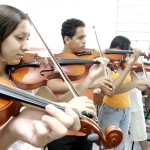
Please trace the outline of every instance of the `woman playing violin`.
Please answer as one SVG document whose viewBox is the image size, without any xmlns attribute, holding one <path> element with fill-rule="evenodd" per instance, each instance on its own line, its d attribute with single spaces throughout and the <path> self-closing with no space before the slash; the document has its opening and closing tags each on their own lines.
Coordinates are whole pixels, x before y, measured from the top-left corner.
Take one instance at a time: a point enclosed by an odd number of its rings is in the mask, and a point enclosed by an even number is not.
<svg viewBox="0 0 150 150">
<path fill-rule="evenodd" d="M 0 149 L 4 150 L 10 148 L 15 150 L 28 149 L 32 145 L 35 147 L 43 147 L 47 143 L 64 136 L 68 130 L 80 130 L 80 123 L 79 118 L 75 112 L 70 108 L 66 108 L 64 112 L 56 108 L 52 105 L 46 105 L 45 111 L 41 111 L 34 109 L 24 107 L 20 112 L 20 115 L 16 117 L 10 119 L 7 123 L 0 127 Z M 31 26 L 27 16 L 20 10 L 11 6 L 5 5 L 0 5 L 0 47 L 1 45 L 0 52 L 0 78 L 6 80 L 10 80 L 9 76 L 6 72 L 6 65 L 15 65 L 19 64 L 25 52 L 29 50 L 28 41 L 30 34 L 30 30 Z M 64 104 L 67 106 L 75 108 L 81 111 L 86 111 L 96 117 L 95 109 L 93 103 L 89 99 L 85 97 L 81 97 L 73 98 L 72 94 L 69 92 L 61 98 L 57 99 L 53 93 L 46 87 L 39 87 L 39 88 L 36 94 L 40 96 L 51 100 L 58 101 L 62 101 L 66 100 L 70 105 Z M 90 85 L 97 77 L 105 68 L 105 67 L 109 61 L 105 59 L 98 59 L 94 61 L 100 62 L 100 65 L 94 65 L 91 70 L 91 72 L 84 82 L 77 87 L 79 91 L 84 89 L 83 85 L 85 84 Z M 77 102 L 82 100 L 82 106 Z M 21 142 L 14 143 L 19 140 Z M 24 143 L 30 143 L 28 144 Z"/>
<path fill-rule="evenodd" d="M 16 140 L 21 140 L 30 144 L 36 147 L 40 147 L 44 146 L 48 142 L 50 142 L 65 135 L 68 129 L 78 130 L 80 127 L 79 119 L 77 115 L 72 110 L 68 108 L 64 112 L 50 105 L 46 105 L 45 112 L 27 108 L 22 111 L 19 116 L 11 119 L 7 123 L 0 127 L 0 149 L 5 150 L 9 148 Z M 30 24 L 25 14 L 21 11 L 13 7 L 5 5 L 0 5 L 0 47 L 0 78 L 3 78 L 9 80 L 8 74 L 6 74 L 5 69 L 6 65 L 10 64 L 11 65 L 18 64 L 20 61 L 25 51 L 29 49 L 27 42 L 30 34 Z M 21 149 L 20 145 L 16 147 L 11 146 L 11 149 Z M 64 116 L 62 121 L 61 116 Z"/>
<path fill-rule="evenodd" d="M 143 86 L 148 86 L 150 82 L 150 80 L 145 80 L 147 79 L 140 80 L 136 77 L 134 72 L 131 71 L 134 64 L 137 60 L 141 53 L 142 52 L 138 49 L 133 49 L 133 53 L 130 57 L 124 70 L 123 70 L 121 65 L 119 63 L 116 70 L 116 73 L 112 72 L 111 72 L 108 67 L 108 70 L 111 75 L 113 79 L 113 83 L 115 87 L 114 92 L 110 91 L 103 88 L 101 88 L 102 92 L 105 93 L 104 99 L 100 109 L 98 118 L 99 120 L 99 125 L 102 129 L 103 131 L 107 126 L 112 125 L 114 125 L 120 127 L 123 133 L 123 139 L 120 145 L 115 148 L 115 150 L 123 150 L 125 146 L 125 143 L 129 128 L 130 122 L 130 108 L 131 104 L 130 99 L 128 93 L 129 90 L 136 88 L 143 88 Z M 116 51 L 120 49 L 121 51 L 130 49 L 130 44 L 131 44 L 129 39 L 123 36 L 116 36 L 112 41 L 110 47 L 112 50 Z"/>
<path fill-rule="evenodd" d="M 71 18 L 72 19 L 68 19 L 62 23 L 61 33 L 64 44 L 63 53 L 72 53 L 70 54 L 80 53 L 85 51 L 86 41 L 85 27 L 85 23 L 79 19 Z M 92 144 L 87 141 L 87 137 L 85 136 L 81 136 L 71 135 L 69 136 L 65 136 L 65 137 L 48 144 L 47 147 L 50 150 L 57 150 L 61 149 L 66 150 L 77 150 L 75 149 L 82 150 L 91 150 L 92 148 Z M 67 86 L 64 82 L 61 81 L 56 83 L 55 86 L 53 86 L 56 81 L 58 81 L 59 80 L 50 80 L 48 83 L 49 88 L 55 93 L 60 94 L 67 92 L 69 90 Z M 98 84 L 107 88 L 110 89 L 110 86 L 112 86 L 111 82 L 109 78 L 101 78 L 97 84 Z M 90 87 L 87 86 L 89 85 L 85 84 L 87 91 L 82 94 L 88 96 L 88 98 L 92 99 L 93 98 L 93 94 L 92 90 L 89 90 L 87 89 L 97 85 L 92 85 L 92 83 Z M 74 85 L 78 85 L 80 82 L 84 80 L 83 77 L 82 79 L 77 81 L 73 82 Z M 88 73 L 89 69 L 85 71 Z"/>
</svg>

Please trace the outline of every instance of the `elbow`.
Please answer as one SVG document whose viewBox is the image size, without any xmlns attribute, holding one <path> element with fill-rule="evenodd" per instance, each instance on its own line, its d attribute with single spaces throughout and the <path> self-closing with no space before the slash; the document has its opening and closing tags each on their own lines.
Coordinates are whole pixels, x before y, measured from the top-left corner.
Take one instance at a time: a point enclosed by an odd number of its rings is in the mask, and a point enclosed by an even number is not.
<svg viewBox="0 0 150 150">
<path fill-rule="evenodd" d="M 110 90 L 106 89 L 102 88 L 104 89 L 100 89 L 103 91 L 101 92 L 110 97 L 111 97 L 115 95 L 114 90 Z"/>
</svg>

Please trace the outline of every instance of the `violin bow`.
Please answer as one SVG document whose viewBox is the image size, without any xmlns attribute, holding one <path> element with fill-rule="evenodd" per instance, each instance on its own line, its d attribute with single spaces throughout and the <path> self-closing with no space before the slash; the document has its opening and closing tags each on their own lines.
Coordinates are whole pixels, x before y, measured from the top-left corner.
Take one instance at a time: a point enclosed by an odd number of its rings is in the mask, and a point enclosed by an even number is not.
<svg viewBox="0 0 150 150">
<path fill-rule="evenodd" d="M 30 22 L 33 26 L 38 35 L 46 48 L 48 51 L 50 55 L 50 58 L 54 64 L 61 75 L 63 79 L 67 85 L 74 97 L 77 97 L 81 95 L 79 93 L 71 82 L 68 76 L 65 74 L 57 60 L 54 56 L 49 48 L 42 37 L 32 21 L 31 20 L 28 14 L 27 15 L 27 16 Z"/>
<path fill-rule="evenodd" d="M 102 51 L 100 47 L 100 46 L 97 35 L 96 30 L 94 25 L 93 27 L 94 31 L 97 42 L 98 46 L 98 51 L 101 57 L 104 57 L 102 53 Z M 106 70 L 106 72 L 107 72 L 107 71 Z"/>
<path fill-rule="evenodd" d="M 93 26 L 94 31 L 97 42 L 98 46 L 98 49 L 100 56 L 104 58 L 103 53 L 102 55 L 102 50 L 101 50 L 99 42 L 96 31 L 95 26 Z M 109 74 L 107 70 L 107 68 L 105 71 L 105 75 L 108 76 Z M 113 87 L 112 89 L 113 93 L 114 93 Z"/>
</svg>

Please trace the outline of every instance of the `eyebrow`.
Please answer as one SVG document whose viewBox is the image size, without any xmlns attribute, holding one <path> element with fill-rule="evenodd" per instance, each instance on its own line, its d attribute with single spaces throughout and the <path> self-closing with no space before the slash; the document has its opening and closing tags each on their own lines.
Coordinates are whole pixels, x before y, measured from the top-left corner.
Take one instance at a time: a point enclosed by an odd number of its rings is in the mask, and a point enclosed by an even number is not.
<svg viewBox="0 0 150 150">
<path fill-rule="evenodd" d="M 21 32 L 17 31 L 19 32 L 15 34 L 21 34 L 30 36 L 30 33 L 28 33 L 20 31 Z"/>
</svg>

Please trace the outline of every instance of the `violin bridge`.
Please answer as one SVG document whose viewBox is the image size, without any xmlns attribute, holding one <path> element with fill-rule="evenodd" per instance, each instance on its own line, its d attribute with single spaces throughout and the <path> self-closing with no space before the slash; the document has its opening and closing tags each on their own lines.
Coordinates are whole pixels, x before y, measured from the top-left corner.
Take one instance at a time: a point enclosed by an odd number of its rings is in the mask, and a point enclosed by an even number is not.
<svg viewBox="0 0 150 150">
<path fill-rule="evenodd" d="M 43 59 L 43 60 L 46 66 L 48 65 L 48 60 L 45 56 Z"/>
</svg>

